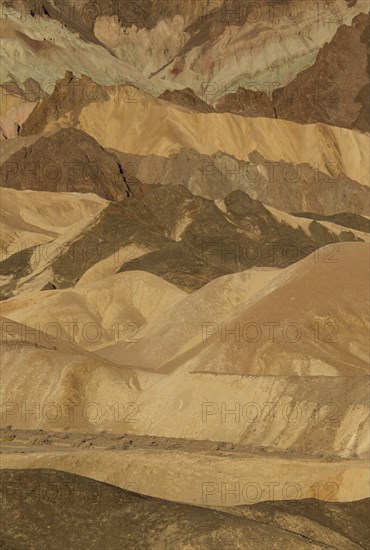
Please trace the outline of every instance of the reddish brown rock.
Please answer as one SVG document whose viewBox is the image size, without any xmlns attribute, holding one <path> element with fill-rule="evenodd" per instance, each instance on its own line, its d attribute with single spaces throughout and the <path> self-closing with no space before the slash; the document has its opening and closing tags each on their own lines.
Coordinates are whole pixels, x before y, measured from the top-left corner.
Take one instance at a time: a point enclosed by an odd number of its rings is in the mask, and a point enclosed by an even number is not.
<svg viewBox="0 0 370 550">
<path fill-rule="evenodd" d="M 66 71 L 64 78 L 58 81 L 52 94 L 41 101 L 24 124 L 21 135 L 37 134 L 42 132 L 50 121 L 57 120 L 65 114 L 77 108 L 81 108 L 93 102 L 104 101 L 109 97 L 103 87 L 96 83 L 89 77 L 84 75 L 80 78 L 76 78 L 70 71 Z"/>
<path fill-rule="evenodd" d="M 166 90 L 159 98 L 191 109 L 197 111 L 205 113 L 215 112 L 213 111 L 215 110 L 199 97 L 195 94 L 193 90 L 189 88 L 186 88 L 182 90 Z"/>
<path fill-rule="evenodd" d="M 224 95 L 214 106 L 216 111 L 221 112 L 228 112 L 249 117 L 262 117 L 275 118 L 275 113 L 273 104 L 271 100 L 265 92 L 239 88 L 237 92 Z"/>
<path fill-rule="evenodd" d="M 42 137 L 31 146 L 23 148 L 11 156 L 1 167 L 1 186 L 6 187 L 44 191 L 73 192 L 94 193 L 108 200 L 118 200 L 133 194 L 127 181 L 122 167 L 115 155 L 104 150 L 95 139 L 80 130 L 70 128 L 60 130 L 51 136 Z M 137 181 L 131 178 L 134 188 Z"/>
<path fill-rule="evenodd" d="M 342 25 L 338 30 L 332 41 L 321 49 L 313 66 L 302 72 L 290 83 L 286 86 L 274 91 L 273 96 L 273 101 L 278 118 L 290 120 L 303 124 L 321 122 L 351 129 L 355 128 L 369 132 L 369 96 L 368 92 L 369 70 L 368 44 L 370 15 L 361 14 L 354 18 L 351 26 Z"/>
</svg>

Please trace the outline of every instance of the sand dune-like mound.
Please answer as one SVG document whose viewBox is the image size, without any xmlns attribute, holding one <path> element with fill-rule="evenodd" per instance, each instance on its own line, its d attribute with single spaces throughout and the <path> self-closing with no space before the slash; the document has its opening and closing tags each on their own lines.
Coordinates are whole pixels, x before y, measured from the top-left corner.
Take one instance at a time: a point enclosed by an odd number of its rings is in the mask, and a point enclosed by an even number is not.
<svg viewBox="0 0 370 550">
<path fill-rule="evenodd" d="M 1 376 L 2 380 L 1 399 L 4 413 L 2 423 L 27 428 L 48 428 L 59 429 L 85 430 L 103 419 L 116 423 L 111 408 L 115 402 L 125 405 L 134 401 L 140 387 L 139 379 L 133 370 L 129 368 L 118 367 L 91 354 L 74 344 L 64 341 L 53 334 L 1 317 L 1 345 L 2 353 Z M 32 379 L 32 390 L 28 387 Z"/>
<path fill-rule="evenodd" d="M 75 289 L 35 292 L 27 293 L 4 302 L 1 306 L 2 315 L 48 334 L 50 339 L 59 338 L 67 342 L 76 343 L 83 348 L 92 350 L 120 342 L 136 342 L 139 328 L 152 320 L 166 315 L 166 311 L 183 299 L 186 294 L 166 281 L 148 273 L 132 271 L 111 276 L 97 282 L 88 284 L 80 284 Z"/>
<path fill-rule="evenodd" d="M 113 273 L 119 269 L 124 263 L 139 255 L 141 249 L 153 251 L 166 245 L 170 240 L 166 235 L 159 221 L 141 202 L 134 198 L 117 203 L 111 203 L 102 211 L 96 215 L 83 218 L 49 243 L 17 252 L 0 263 L 0 271 L 4 278 L 3 295 L 8 297 L 15 292 L 41 290 L 49 283 L 58 288 L 67 288 L 76 284 L 84 273 L 102 260 L 110 258 L 110 270 L 116 263 Z"/>
<path fill-rule="evenodd" d="M 120 266 L 124 263 L 130 261 L 150 252 L 150 249 L 143 245 L 139 245 L 133 242 L 116 248 L 113 253 L 104 259 L 98 261 L 87 270 L 80 278 L 75 286 L 77 287 L 81 285 L 93 283 L 115 274 Z"/>
<path fill-rule="evenodd" d="M 196 327 L 185 329 L 189 340 L 180 331 L 158 321 L 143 329 L 153 360 L 145 363 L 147 367 L 155 368 L 155 361 L 165 377 L 139 397 L 142 414 L 141 422 L 135 428 L 137 432 L 183 437 L 231 441 L 248 441 L 251 445 L 290 449 L 306 453 L 334 452 L 343 457 L 366 454 L 368 442 L 368 289 L 369 250 L 367 244 L 347 243 L 321 249 L 318 256 L 313 255 L 278 274 L 251 301 L 241 302 L 220 322 L 218 313 L 211 319 L 207 307 L 204 316 L 202 301 L 197 316 L 181 302 L 172 310 L 188 312 L 182 324 L 194 323 Z M 165 355 L 161 347 L 169 350 L 169 356 L 183 348 L 183 353 L 160 367 Z M 145 341 L 138 342 L 139 357 L 144 357 Z M 127 346 L 128 357 L 135 357 L 133 346 Z M 113 358 L 115 349 L 111 347 L 106 356 Z M 221 312 L 229 309 L 219 300 Z M 170 396 L 165 402 L 156 396 Z M 349 426 L 357 426 L 355 433 Z M 121 353 L 118 345 L 116 358 Z M 160 335 L 160 326 L 166 327 Z M 315 411 L 320 410 L 318 421 Z M 195 346 L 189 349 L 191 341 Z"/>
<path fill-rule="evenodd" d="M 115 362 L 120 362 L 152 369 L 156 369 L 200 343 L 207 333 L 205 318 L 217 323 L 228 317 L 241 303 L 245 304 L 254 299 L 266 287 L 273 284 L 273 281 L 281 275 L 281 270 L 270 268 L 256 268 L 243 272 L 218 278 L 192 294 L 184 297 L 176 304 L 168 308 L 165 314 L 151 320 L 137 332 L 135 344 L 116 343 L 112 346 L 100 350 L 99 354 Z M 7 301 L 6 306 L 13 303 L 15 299 Z M 158 345 L 161 341 L 165 345 Z"/>
<path fill-rule="evenodd" d="M 253 454 L 258 449 L 287 450 L 295 455 L 313 456 L 366 457 L 368 442 L 367 424 L 369 391 L 367 371 L 367 318 L 368 244 L 348 243 L 321 249 L 314 255 L 280 272 L 255 270 L 215 281 L 189 297 L 182 298 L 176 290 L 174 300 L 179 302 L 168 309 L 166 297 L 161 312 L 162 282 L 158 287 L 158 298 L 151 300 L 136 343 L 121 344 L 102 352 L 108 359 L 90 356 L 90 363 L 105 373 L 95 395 L 93 388 L 96 370 L 88 368 L 83 384 L 101 408 L 101 416 L 93 428 L 131 433 L 248 443 Z M 74 291 L 46 292 L 44 300 L 34 305 L 32 295 L 12 299 L 4 304 L 4 310 L 15 319 L 25 316 L 30 319 L 49 319 L 48 309 L 64 317 L 68 294 L 72 294 L 68 321 L 83 310 L 85 315 L 94 308 L 106 313 L 105 322 L 118 316 L 118 304 L 113 295 L 121 296 L 123 289 L 118 280 L 117 289 L 102 291 L 101 283 L 80 286 Z M 114 422 L 109 408 L 119 397 L 111 385 L 107 395 L 105 377 L 116 379 L 117 372 L 127 373 L 125 364 L 159 370 L 158 374 L 136 370 L 142 389 L 133 399 L 138 422 Z M 5 382 L 11 373 L 21 378 L 41 361 L 51 361 L 41 349 L 21 360 L 18 348 L 7 357 Z M 42 403 L 52 400 L 59 404 L 66 394 L 50 396 L 50 387 L 43 379 L 34 386 Z M 142 307 L 147 303 L 138 286 L 138 274 L 133 272 L 128 291 L 143 297 Z M 17 401 L 24 390 L 19 386 L 13 398 L 13 385 L 4 387 L 5 401 Z M 125 310 L 133 316 L 133 301 Z M 85 423 L 76 423 L 70 428 L 77 430 Z M 31 426 L 41 427 L 31 416 Z M 81 298 L 77 307 L 77 290 Z M 50 421 L 40 425 L 50 427 Z M 147 297 L 153 291 L 148 287 Z M 69 365 L 70 355 L 64 361 Z"/>
<path fill-rule="evenodd" d="M 1 548 L 128 548 L 135 550 L 300 548 L 358 550 L 368 548 L 365 526 L 369 504 L 369 360 L 370 190 L 368 0 L 261 0 L 257 2 L 234 0 L 0 0 L 1 22 L 0 108 L 1 236 L 0 280 L 1 408 L 0 424 L 2 503 L 8 520 L 0 538 Z"/>
<path fill-rule="evenodd" d="M 142 286 L 137 273 L 132 273 L 125 288 L 118 282 L 103 291 L 101 282 L 62 292 L 46 291 L 39 305 L 32 294 L 5 302 L 4 307 L 13 318 L 3 322 L 3 402 L 10 403 L 6 423 L 22 426 L 23 419 L 29 427 L 70 427 L 74 432 L 92 425 L 94 430 L 108 429 L 116 433 L 122 432 L 234 442 L 248 442 L 252 453 L 259 449 L 288 450 L 295 454 L 309 456 L 366 457 L 368 442 L 367 422 L 369 390 L 366 374 L 367 331 L 365 327 L 367 309 L 364 288 L 367 284 L 368 254 L 366 243 L 339 244 L 336 254 L 330 247 L 322 249 L 316 263 L 314 255 L 278 273 L 263 271 L 264 281 L 257 270 L 249 279 L 242 274 L 212 283 L 199 292 L 205 299 L 197 301 L 197 294 L 181 300 L 179 293 L 161 281 L 154 296 L 153 288 Z M 158 374 L 118 366 L 121 348 L 116 349 L 115 363 L 93 355 L 65 341 L 53 331 L 57 314 L 70 322 L 83 311 L 89 323 L 97 319 L 90 311 L 98 312 L 105 323 L 119 315 L 117 300 L 125 291 L 128 299 L 125 311 L 133 315 L 133 306 L 143 312 L 141 322 L 148 322 L 139 339 L 136 363 L 134 344 L 128 344 L 133 364 L 160 369 Z M 32 407 L 38 402 L 43 410 L 48 403 L 54 403 L 51 414 L 37 419 L 35 413 L 23 417 L 17 407 L 24 401 Z M 55 314 L 48 330 L 41 334 L 37 327 L 22 325 L 13 320 L 24 315 L 28 319 L 48 319 L 48 309 Z M 115 403 L 134 404 L 137 422 L 133 423 L 125 417 L 118 423 L 113 415 Z M 163 298 L 164 285 L 178 304 L 168 309 L 167 297 Z M 250 331 L 252 324 L 263 332 L 258 345 Z M 300 340 L 292 342 L 291 325 L 302 329 Z M 80 415 L 86 405 L 96 423 Z M 69 407 L 76 411 L 77 420 L 68 422 Z M 317 341 L 310 325 L 318 321 Z M 332 342 L 332 327 L 324 324 L 336 323 L 337 331 Z M 29 376 L 33 376 L 33 391 L 27 390 Z M 237 328 L 230 323 L 239 323 L 241 338 L 237 338 Z M 271 324 L 275 325 L 275 337 L 271 338 Z M 325 303 L 321 297 L 324 290 L 328 295 Z M 339 263 L 327 263 L 329 259 L 337 259 Z M 247 333 L 242 323 L 249 323 Z M 145 350 L 151 359 L 145 361 Z M 304 290 L 296 291 L 303 284 Z"/>
<path fill-rule="evenodd" d="M 60 235 L 74 224 L 80 222 L 82 218 L 87 218 L 96 215 L 108 205 L 107 201 L 93 194 L 82 194 L 39 192 L 0 188 L 1 212 L 1 237 L 2 259 L 10 255 L 38 244 L 50 241 Z"/>
<path fill-rule="evenodd" d="M 323 248 L 287 269 L 287 277 L 266 295 L 220 323 L 210 321 L 203 352 L 199 347 L 195 370 L 202 372 L 247 374 L 252 375 L 274 375 L 363 376 L 368 373 L 368 314 L 369 245 L 360 243 L 342 243 Z"/>
<path fill-rule="evenodd" d="M 283 270 L 256 268 L 240 273 L 219 278 L 184 299 L 169 310 L 165 316 L 149 323 L 138 331 L 136 344 L 118 344 L 100 351 L 101 355 L 115 361 L 157 369 L 199 344 L 195 352 L 198 356 L 198 369 L 202 371 L 248 374 L 355 375 L 367 374 L 367 307 L 368 245 L 340 244 L 321 249 L 304 261 Z M 302 283 L 306 290 L 298 290 Z M 329 300 L 328 287 L 332 294 Z"/>
<path fill-rule="evenodd" d="M 297 221 L 283 213 L 272 212 L 259 201 L 252 200 L 248 195 L 238 190 L 229 194 L 225 200 L 211 202 L 194 197 L 181 186 L 165 186 L 146 195 L 142 202 L 159 218 L 174 242 L 166 244 L 163 248 L 139 257 L 124 264 L 119 271 L 136 270 L 145 270 L 160 276 L 186 290 L 198 289 L 211 280 L 222 275 L 258 266 L 265 267 L 284 267 L 299 260 L 321 246 L 339 241 L 368 240 L 368 235 L 357 235 L 338 226 L 329 229 L 317 222 Z"/>
<path fill-rule="evenodd" d="M 368 235 L 333 224 L 326 227 L 320 222 L 306 220 L 271 211 L 260 202 L 252 199 L 240 190 L 234 191 L 222 201 L 210 201 L 193 195 L 182 185 L 166 186 L 155 188 L 140 198 L 130 197 L 118 203 L 112 203 L 97 215 L 83 219 L 55 238 L 52 242 L 27 248 L 10 256 L 0 263 L 0 272 L 3 277 L 2 292 L 5 298 L 21 293 L 44 289 L 46 284 L 58 288 L 67 288 L 78 284 L 85 273 L 99 263 L 104 273 L 134 271 L 146 271 L 158 276 L 188 292 L 198 289 L 217 277 L 253 267 L 284 267 L 306 256 L 319 247 L 334 242 L 368 240 Z"/>
</svg>

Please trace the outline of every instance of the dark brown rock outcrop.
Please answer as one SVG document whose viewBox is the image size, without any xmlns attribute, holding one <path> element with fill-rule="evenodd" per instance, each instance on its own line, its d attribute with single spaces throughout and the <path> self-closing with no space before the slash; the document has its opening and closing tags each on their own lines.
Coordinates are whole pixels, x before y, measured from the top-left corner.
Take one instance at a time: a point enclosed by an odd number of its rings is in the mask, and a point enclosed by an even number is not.
<svg viewBox="0 0 370 550">
<path fill-rule="evenodd" d="M 321 122 L 331 125 L 368 132 L 370 131 L 369 75 L 369 27 L 370 15 L 360 14 L 353 19 L 352 25 L 343 25 L 339 27 L 331 42 L 324 45 L 319 52 L 315 62 L 312 66 L 301 72 L 289 83 L 274 91 L 271 100 L 264 91 L 257 92 L 241 88 L 235 93 L 227 94 L 213 105 L 216 111 L 233 113 L 249 117 L 265 117 L 283 119 L 303 124 Z"/>
<path fill-rule="evenodd" d="M 331 42 L 321 49 L 313 66 L 298 74 L 296 78 L 286 86 L 274 91 L 273 96 L 273 102 L 278 118 L 290 120 L 303 124 L 320 122 L 352 129 L 357 129 L 368 132 L 370 128 L 369 123 L 369 96 L 366 92 L 368 88 L 369 74 L 369 29 L 370 15 L 361 14 L 354 18 L 351 26 L 343 25 L 338 29 Z"/>
<path fill-rule="evenodd" d="M 130 187 L 125 178 L 123 169 L 114 154 L 109 153 L 102 148 L 95 139 L 82 131 L 72 128 L 60 130 L 48 137 L 41 137 L 32 145 L 23 148 L 11 156 L 3 165 L 0 170 L 2 186 L 18 189 L 27 189 L 39 191 L 72 192 L 94 193 L 108 200 L 119 200 L 132 194 Z"/>
<path fill-rule="evenodd" d="M 21 133 L 22 136 L 41 133 L 50 121 L 57 120 L 61 118 L 64 114 L 78 110 L 91 103 L 107 100 L 109 96 L 102 86 L 96 83 L 89 77 L 84 75 L 77 79 L 70 71 L 66 71 L 64 78 L 57 81 L 53 93 L 48 97 L 43 99 L 36 107 L 23 125 Z M 70 120 L 70 126 L 73 126 L 76 121 Z"/>
<path fill-rule="evenodd" d="M 207 113 L 214 112 L 214 109 L 199 97 L 195 94 L 193 90 L 189 88 L 185 88 L 182 90 L 167 90 L 159 96 L 159 98 L 175 104 L 180 105 L 193 110 L 200 112 Z"/>
<path fill-rule="evenodd" d="M 165 185 L 179 183 L 185 186 L 195 195 L 199 195 L 212 200 L 224 198 L 233 190 L 240 189 L 253 198 L 285 212 L 314 212 L 321 215 L 331 215 L 349 212 L 365 215 L 369 212 L 370 198 L 369 188 L 358 183 L 340 172 L 340 166 L 331 166 L 331 174 L 326 173 L 324 166 L 313 166 L 307 163 L 298 164 L 282 161 L 270 161 L 256 151 L 249 154 L 246 160 L 237 159 L 220 151 L 210 156 L 202 154 L 196 151 L 183 148 L 179 153 L 175 153 L 167 157 L 147 157 L 114 152 L 122 165 L 130 167 L 130 173 L 141 181 L 151 185 L 159 183 Z"/>
<path fill-rule="evenodd" d="M 217 101 L 214 107 L 217 112 L 227 112 L 248 117 L 260 117 L 275 118 L 276 116 L 273 103 L 269 97 L 265 92 L 239 88 L 237 92 L 224 95 L 221 99 Z"/>
<path fill-rule="evenodd" d="M 361 240 L 350 231 L 342 228 L 333 232 L 314 219 L 305 230 L 295 223 L 291 225 L 275 216 L 259 201 L 254 200 L 241 190 L 234 191 L 227 196 L 221 209 L 214 201 L 193 195 L 182 185 L 169 185 L 155 188 L 149 193 L 138 199 L 132 197 L 110 205 L 94 219 L 82 233 L 57 247 L 57 253 L 42 265 L 42 270 L 36 272 L 42 289 L 51 279 L 57 288 L 68 288 L 74 286 L 85 272 L 98 262 L 114 255 L 117 272 L 140 270 L 152 273 L 189 292 L 202 287 L 215 278 L 254 267 L 285 267 L 302 259 L 317 249 L 330 243 Z M 17 253 L 0 262 L 0 274 L 9 280 L 1 289 L 5 297 L 9 297 L 20 290 L 30 277 L 34 279 L 35 264 L 30 261 L 35 250 L 31 248 Z M 119 250 L 128 246 L 134 251 L 144 248 L 143 255 L 134 259 L 129 255 L 120 255 Z M 34 257 L 40 257 L 36 250 Z"/>
<path fill-rule="evenodd" d="M 136 270 L 144 270 L 160 276 L 184 290 L 191 291 L 200 287 L 217 277 L 257 266 L 272 267 L 285 267 L 303 258 L 319 247 L 343 240 L 358 240 L 350 231 L 336 235 L 314 220 L 311 224 L 307 235 L 301 228 L 294 228 L 273 216 L 267 208 L 259 201 L 254 200 L 245 193 L 239 190 L 233 191 L 224 201 L 225 211 L 219 209 L 213 201 L 194 196 L 182 186 L 166 186 L 154 190 L 143 198 L 142 202 L 158 219 L 172 240 L 162 248 L 125 263 L 119 271 Z"/>
</svg>

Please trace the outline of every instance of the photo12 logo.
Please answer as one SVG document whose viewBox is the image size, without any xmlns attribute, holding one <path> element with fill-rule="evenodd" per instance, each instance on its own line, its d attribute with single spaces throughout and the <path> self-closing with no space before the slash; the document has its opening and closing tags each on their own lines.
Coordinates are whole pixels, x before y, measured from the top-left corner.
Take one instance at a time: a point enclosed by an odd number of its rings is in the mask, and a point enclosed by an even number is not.
<svg viewBox="0 0 370 550">
<path fill-rule="evenodd" d="M 201 499 L 203 504 L 216 505 L 225 505 L 229 506 L 245 504 L 254 504 L 265 501 L 289 501 L 300 500 L 303 498 L 311 498 L 323 500 L 329 502 L 337 502 L 338 498 L 339 486 L 337 482 L 332 480 L 324 481 L 320 480 L 309 485 L 304 485 L 295 481 L 290 480 L 284 481 L 271 481 L 262 482 L 253 481 L 237 482 L 231 482 L 207 481 L 202 484 L 201 493 Z"/>
<path fill-rule="evenodd" d="M 113 403 L 105 402 L 100 402 L 62 403 L 54 401 L 46 402 L 25 402 L 5 401 L 1 403 L 1 421 L 3 425 L 11 425 L 20 426 L 24 424 L 32 423 L 41 427 L 46 424 L 57 424 L 66 423 L 70 427 L 83 421 L 89 424 L 100 424 L 103 422 L 107 422 L 135 424 L 139 422 L 140 406 L 135 402 L 117 402 Z"/>
<path fill-rule="evenodd" d="M 320 323 L 316 321 L 311 324 L 307 327 L 296 321 L 287 321 L 283 322 L 271 321 L 255 322 L 251 321 L 244 323 L 236 322 L 232 323 L 202 322 L 202 342 L 205 343 L 212 337 L 216 337 L 222 343 L 242 343 L 240 342 L 253 343 L 263 341 L 271 343 L 282 341 L 292 344 L 309 339 L 317 343 L 321 342 L 330 344 L 338 342 L 339 326 L 334 321 L 330 320 Z"/>
<path fill-rule="evenodd" d="M 242 423 L 249 424 L 253 424 L 262 423 L 267 425 L 274 422 L 282 422 L 293 424 L 301 422 L 307 425 L 312 424 L 317 424 L 321 422 L 337 423 L 339 419 L 339 405 L 335 402 L 318 403 L 309 401 L 300 403 L 289 399 L 279 401 L 259 403 L 250 401 L 242 402 L 206 402 L 202 403 L 202 423 L 238 424 Z"/>
<path fill-rule="evenodd" d="M 343 23 L 343 15 L 338 4 L 337 0 L 327 0 L 323 1 L 313 0 L 307 0 L 304 2 L 292 0 L 282 2 L 274 0 L 226 0 L 222 2 L 215 0 L 203 0 L 203 20 L 210 20 L 211 18 L 228 25 L 235 25 L 240 26 L 246 24 L 257 24 L 263 21 L 265 24 L 276 25 L 296 25 L 303 21 L 308 21 L 310 24 L 339 25 Z"/>
</svg>

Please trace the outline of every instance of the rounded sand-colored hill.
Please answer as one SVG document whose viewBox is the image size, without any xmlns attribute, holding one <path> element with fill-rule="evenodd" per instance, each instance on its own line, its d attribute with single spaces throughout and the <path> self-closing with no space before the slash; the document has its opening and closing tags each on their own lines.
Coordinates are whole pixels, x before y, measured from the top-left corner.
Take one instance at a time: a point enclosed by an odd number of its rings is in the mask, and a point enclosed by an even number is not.
<svg viewBox="0 0 370 550">
<path fill-rule="evenodd" d="M 259 300 L 230 316 L 221 324 L 209 327 L 209 336 L 203 350 L 199 346 L 195 369 L 202 372 L 248 374 L 246 375 L 364 376 L 368 374 L 368 346 L 367 342 L 369 297 L 368 292 L 369 270 L 369 245 L 365 243 L 339 243 L 322 248 L 302 261 L 287 268 L 288 278 Z"/>
<path fill-rule="evenodd" d="M 27 190 L 21 191 L 8 188 L 0 188 L 1 214 L 0 220 L 1 236 L 2 259 L 21 250 L 43 243 L 49 242 L 65 232 L 73 224 L 81 222 L 81 219 L 88 219 L 102 211 L 109 203 L 105 200 L 92 193 L 82 194 L 68 193 L 38 192 Z"/>
<path fill-rule="evenodd" d="M 176 304 L 161 318 L 157 318 L 139 331 L 137 344 L 117 344 L 99 352 L 111 360 L 170 372 L 178 367 L 183 353 L 187 360 L 191 356 L 192 371 L 243 375 L 310 376 L 364 376 L 369 372 L 367 363 L 369 248 L 368 243 L 338 243 L 320 249 L 305 259 L 281 270 L 259 268 L 217 279 Z"/>
<path fill-rule="evenodd" d="M 113 275 L 89 284 L 79 284 L 76 288 L 63 290 L 48 290 L 27 293 L 10 299 L 1 304 L 2 315 L 33 328 L 37 328 L 50 336 L 51 342 L 54 338 L 77 344 L 85 349 L 94 350 L 120 342 L 136 342 L 139 329 L 153 319 L 164 317 L 167 310 L 183 299 L 186 293 L 161 278 L 149 273 L 132 271 Z"/>
</svg>

